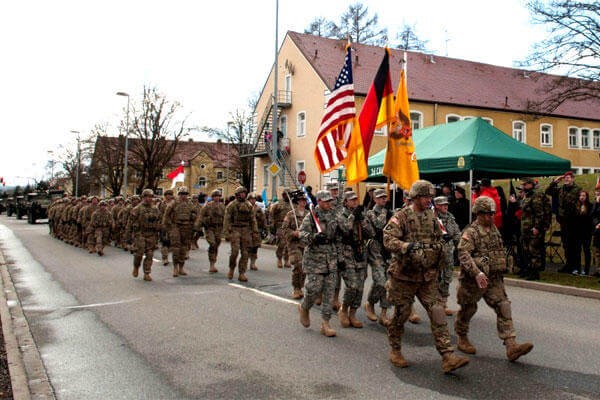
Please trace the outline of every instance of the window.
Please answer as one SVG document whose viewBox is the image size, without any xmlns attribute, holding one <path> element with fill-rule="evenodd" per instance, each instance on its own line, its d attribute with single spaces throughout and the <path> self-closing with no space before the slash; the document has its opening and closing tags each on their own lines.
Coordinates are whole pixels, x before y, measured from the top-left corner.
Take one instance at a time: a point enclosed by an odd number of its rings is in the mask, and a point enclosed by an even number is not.
<svg viewBox="0 0 600 400">
<path fill-rule="evenodd" d="M 581 131 L 581 148 L 590 148 L 590 130 L 586 128 L 582 128 Z"/>
<path fill-rule="evenodd" d="M 296 172 L 304 171 L 305 169 L 305 161 L 303 160 L 301 161 L 296 161 Z"/>
<path fill-rule="evenodd" d="M 285 98 L 284 102 L 287 103 L 291 103 L 291 90 L 292 80 L 292 76 L 288 74 L 288 75 L 285 76 Z"/>
<path fill-rule="evenodd" d="M 483 120 L 493 126 L 493 119 L 486 117 L 482 117 Z"/>
<path fill-rule="evenodd" d="M 454 114 L 448 114 L 446 117 L 446 123 L 455 122 L 460 120 L 462 118 L 458 115 Z"/>
<path fill-rule="evenodd" d="M 571 148 L 578 148 L 579 144 L 578 139 L 579 129 L 575 127 L 570 127 L 568 131 L 568 147 Z"/>
<path fill-rule="evenodd" d="M 306 122 L 306 116 L 305 112 L 299 112 L 297 118 L 297 137 L 301 137 L 305 136 L 306 132 L 305 130 L 306 128 L 305 124 Z"/>
<path fill-rule="evenodd" d="M 600 149 L 600 130 L 594 130 L 593 133 L 593 148 L 596 149 Z"/>
<path fill-rule="evenodd" d="M 198 184 L 201 188 L 202 187 L 206 186 L 206 178 L 204 177 L 199 177 L 198 180 Z"/>
<path fill-rule="evenodd" d="M 524 143 L 526 142 L 526 126 L 524 122 L 520 121 L 513 121 L 513 125 L 512 134 L 513 138 L 518 141 Z"/>
<path fill-rule="evenodd" d="M 163 194 L 163 188 L 157 188 L 155 192 L 155 195 L 160 196 L 164 195 Z"/>
<path fill-rule="evenodd" d="M 388 129 L 387 124 L 386 126 L 382 126 L 382 127 L 377 129 L 374 131 L 374 135 L 381 136 L 386 136 L 387 134 Z"/>
<path fill-rule="evenodd" d="M 421 112 L 415 111 L 411 111 L 410 113 L 410 117 L 413 131 L 422 127 L 423 127 L 423 115 Z"/>
<path fill-rule="evenodd" d="M 268 187 L 269 185 L 270 174 L 268 169 L 269 165 L 263 165 L 263 185 L 264 187 Z"/>
<path fill-rule="evenodd" d="M 281 115 L 280 117 L 279 128 L 282 133 L 284 138 L 287 137 L 287 116 L 285 115 Z"/>
<path fill-rule="evenodd" d="M 162 170 L 160 173 L 160 174 L 159 178 L 162 179 L 167 179 L 167 176 L 169 172 L 165 171 L 167 170 Z"/>
<path fill-rule="evenodd" d="M 548 124 L 541 124 L 540 127 L 540 145 L 543 146 L 551 147 L 553 144 L 552 125 Z"/>
<path fill-rule="evenodd" d="M 216 179 L 218 180 L 222 180 L 224 179 L 224 175 L 222 171 L 217 171 L 216 175 Z"/>
<path fill-rule="evenodd" d="M 591 168 L 582 168 L 581 171 L 582 174 L 590 174 L 591 172 Z"/>
</svg>

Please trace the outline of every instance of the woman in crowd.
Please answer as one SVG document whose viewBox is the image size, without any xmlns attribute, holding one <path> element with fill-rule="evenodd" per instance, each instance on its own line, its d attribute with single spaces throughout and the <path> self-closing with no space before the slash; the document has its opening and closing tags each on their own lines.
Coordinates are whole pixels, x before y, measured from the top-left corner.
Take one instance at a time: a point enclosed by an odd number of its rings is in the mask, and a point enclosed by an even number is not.
<svg viewBox="0 0 600 400">
<path fill-rule="evenodd" d="M 579 193 L 577 205 L 576 224 L 574 225 L 578 227 L 575 233 L 576 250 L 575 258 L 576 262 L 575 268 L 572 273 L 575 275 L 589 275 L 591 260 L 591 242 L 593 225 L 592 224 L 592 205 L 589 199 L 588 191 L 582 190 Z M 584 266 L 583 271 L 581 265 L 581 251 L 584 255 Z"/>
</svg>

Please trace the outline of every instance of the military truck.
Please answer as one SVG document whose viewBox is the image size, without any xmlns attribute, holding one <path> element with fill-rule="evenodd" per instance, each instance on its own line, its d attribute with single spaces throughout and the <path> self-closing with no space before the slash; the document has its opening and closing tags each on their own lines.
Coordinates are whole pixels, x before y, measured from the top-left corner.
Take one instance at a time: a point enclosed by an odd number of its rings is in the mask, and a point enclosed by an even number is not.
<svg viewBox="0 0 600 400">
<path fill-rule="evenodd" d="M 48 218 L 48 208 L 54 199 L 63 197 L 64 192 L 63 190 L 50 190 L 52 191 L 34 192 L 27 194 L 27 215 L 29 224 L 35 224 L 37 220 Z"/>
</svg>

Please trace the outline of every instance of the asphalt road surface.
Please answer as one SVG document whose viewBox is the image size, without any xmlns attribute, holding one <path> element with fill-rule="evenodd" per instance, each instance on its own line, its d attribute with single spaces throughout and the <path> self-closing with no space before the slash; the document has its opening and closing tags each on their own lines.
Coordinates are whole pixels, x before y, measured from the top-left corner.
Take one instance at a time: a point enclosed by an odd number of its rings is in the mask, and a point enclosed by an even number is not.
<svg viewBox="0 0 600 400">
<path fill-rule="evenodd" d="M 305 329 L 299 324 L 295 301 L 289 300 L 291 273 L 289 269 L 277 269 L 273 249 L 259 249 L 259 271 L 248 271 L 249 283 L 226 280 L 225 275 L 230 244 L 223 242 L 215 276 L 209 274 L 205 241 L 186 263 L 187 277 L 171 278 L 171 268 L 154 262 L 151 284 L 131 277 L 132 255 L 110 247 L 102 258 L 49 237 L 47 224 L 32 225 L 1 215 L 0 220 L 0 246 L 10 264 L 9 269 L 31 329 L 58 399 L 184 399 L 188 398 L 279 399 L 600 399 L 600 301 L 512 287 L 508 288 L 518 340 L 534 342 L 534 351 L 515 364 L 506 360 L 504 347 L 496 335 L 495 314 L 482 302 L 472 322 L 470 338 L 479 351 L 467 367 L 447 376 L 441 372 L 441 357 L 436 353 L 428 322 L 406 326 L 403 353 L 413 366 L 401 370 L 389 364 L 387 338 L 383 327 L 367 321 L 361 309 L 358 316 L 367 325 L 362 329 L 341 329 L 336 316 L 331 321 L 339 336 L 330 339 L 319 334 L 320 318 L 318 308 L 311 310 L 311 328 Z M 423 309 L 417 305 L 417 311 L 427 320 Z M 452 282 L 453 308 L 456 285 Z M 448 321 L 453 333 L 453 320 Z"/>
</svg>

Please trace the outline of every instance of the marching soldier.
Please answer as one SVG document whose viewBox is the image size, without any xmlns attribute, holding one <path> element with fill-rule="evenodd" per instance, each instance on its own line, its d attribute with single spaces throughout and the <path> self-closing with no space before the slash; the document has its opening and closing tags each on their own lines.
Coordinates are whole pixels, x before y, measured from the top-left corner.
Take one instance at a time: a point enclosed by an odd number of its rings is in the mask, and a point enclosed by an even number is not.
<svg viewBox="0 0 600 400">
<path fill-rule="evenodd" d="M 526 280 L 540 280 L 539 271 L 541 271 L 544 264 L 545 250 L 545 233 L 550 227 L 552 218 L 550 201 L 544 193 L 535 189 L 535 181 L 529 177 L 522 180 L 523 193 L 523 197 L 521 201 L 521 241 L 524 254 L 526 274 Z"/>
<path fill-rule="evenodd" d="M 103 256 L 104 252 L 103 251 L 105 246 L 109 244 L 110 238 L 110 232 L 113 225 L 112 213 L 107 208 L 108 204 L 106 200 L 103 200 L 98 203 L 99 208 L 91 215 L 90 226 L 91 236 L 93 236 L 95 241 L 95 250 L 99 256 Z"/>
<path fill-rule="evenodd" d="M 310 327 L 310 317 L 309 312 L 318 297 L 322 297 L 321 310 L 322 323 L 320 333 L 328 337 L 336 336 L 336 331 L 330 326 L 329 322 L 333 311 L 332 306 L 338 259 L 336 242 L 339 234 L 339 220 L 337 214 L 333 209 L 333 199 L 329 191 L 322 190 L 317 193 L 318 206 L 314 210 L 314 217 L 310 212 L 305 216 L 299 231 L 299 238 L 305 246 L 305 250 L 303 254 L 303 270 L 306 275 L 306 293 L 302 302 L 298 307 L 301 324 L 305 327 Z"/>
<path fill-rule="evenodd" d="M 168 232 L 164 229 L 163 225 L 160 233 L 161 247 L 161 253 L 163 265 L 166 266 L 169 264 L 168 257 L 170 250 L 170 242 L 168 236 Z M 158 208 L 160 212 L 160 220 L 163 221 L 164 214 L 167 208 L 174 200 L 173 191 L 169 189 L 164 192 L 164 200 L 159 204 Z"/>
<path fill-rule="evenodd" d="M 292 299 L 301 299 L 304 295 L 301 289 L 304 287 L 305 275 L 302 269 L 302 261 L 304 249 L 304 244 L 300 239 L 300 227 L 307 212 L 306 207 L 307 202 L 303 191 L 298 191 L 292 198 L 295 208 L 290 210 L 286 215 L 282 224 L 282 231 L 287 243 L 288 252 L 290 263 L 292 267 L 292 286 L 293 288 Z"/>
<path fill-rule="evenodd" d="M 389 219 L 394 213 L 385 207 L 387 200 L 387 194 L 385 189 L 376 189 L 374 192 L 374 207 L 365 214 L 367 218 L 374 230 L 375 234 L 374 238 L 368 243 L 368 263 L 371 267 L 372 279 L 373 282 L 368 294 L 368 299 L 365 305 L 366 315 L 369 320 L 374 321 L 379 320 L 379 323 L 387 327 L 390 322 L 387 316 L 387 310 L 390 305 L 387 299 L 385 284 L 387 280 L 387 263 L 390 258 L 389 254 L 383 245 L 383 231 Z M 381 314 L 379 318 L 377 317 L 374 306 L 378 303 L 380 304 Z"/>
<path fill-rule="evenodd" d="M 95 232 L 91 224 L 91 218 L 94 213 L 98 210 L 99 206 L 98 207 L 99 200 L 97 196 L 92 196 L 90 202 L 88 206 L 85 210 L 81 224 L 86 236 L 86 241 L 82 243 L 82 246 L 87 246 L 88 252 L 93 254 L 96 250 L 96 243 Z"/>
<path fill-rule="evenodd" d="M 145 189 L 142 193 L 142 202 L 132 210 L 129 223 L 132 224 L 132 230 L 134 233 L 134 239 L 136 243 L 136 250 L 133 261 L 133 277 L 137 277 L 143 260 L 144 281 L 152 281 L 151 275 L 151 270 L 153 259 L 153 253 L 157 243 L 159 233 L 161 229 L 160 211 L 153 205 L 153 191 L 150 189 Z"/>
<path fill-rule="evenodd" d="M 256 264 L 258 248 L 261 247 L 261 234 L 266 228 L 266 219 L 265 215 L 260 207 L 256 205 L 256 201 L 257 193 L 252 193 L 248 196 L 248 200 L 251 204 L 253 208 L 254 213 L 256 217 L 258 232 L 252 233 L 252 241 L 251 245 L 249 249 L 250 269 L 253 270 L 257 270 Z"/>
<path fill-rule="evenodd" d="M 458 247 L 461 270 L 457 299 L 460 307 L 456 317 L 455 330 L 458 337 L 458 349 L 468 354 L 476 354 L 476 349 L 470 342 L 468 338 L 469 322 L 477 310 L 477 302 L 483 297 L 485 301 L 496 312 L 498 334 L 505 344 L 507 357 L 511 362 L 532 351 L 533 344 L 529 343 L 518 344 L 515 340 L 515 334 L 511 314 L 511 306 L 504 287 L 503 275 L 511 266 L 504 248 L 501 235 L 493 223 L 496 207 L 494 200 L 486 196 L 481 196 L 475 200 L 472 210 L 477 217 L 475 221 L 463 231 Z"/>
<path fill-rule="evenodd" d="M 430 207 L 432 197 L 435 192 L 432 183 L 419 179 L 411 187 L 409 193 L 413 203 L 395 213 L 384 229 L 384 246 L 393 254 L 390 269 L 390 277 L 386 285 L 389 299 L 394 306 L 394 314 L 388 330 L 388 337 L 391 348 L 389 356 L 392 364 L 402 368 L 410 366 L 401 353 L 401 343 L 405 324 L 410 314 L 415 295 L 428 313 L 437 351 L 442 355 L 442 370 L 447 373 L 462 367 L 469 362 L 467 358 L 455 355 L 452 347 L 438 285 L 439 270 L 445 267 L 445 258 L 443 252 L 442 230 Z"/>
<path fill-rule="evenodd" d="M 226 239 L 230 241 L 231 247 L 231 252 L 229 262 L 229 271 L 227 275 L 228 279 L 233 279 L 234 272 L 237 264 L 238 268 L 238 280 L 242 282 L 247 282 L 247 278 L 245 274 L 248 262 L 248 249 L 251 245 L 252 238 L 252 234 L 258 232 L 256 217 L 252 205 L 246 199 L 247 189 L 243 187 L 238 187 L 235 192 L 235 200 L 231 201 L 226 208 L 224 220 L 224 228 Z M 241 254 L 238 264 L 237 258 L 239 253 Z"/>
<path fill-rule="evenodd" d="M 339 193 L 339 186 L 337 182 L 329 182 L 325 184 L 325 189 L 329 191 L 333 199 L 332 207 L 337 214 L 343 210 L 343 197 Z M 339 300 L 339 295 L 341 287 L 341 277 L 339 269 L 336 273 L 336 282 L 333 301 L 332 303 L 333 311 L 338 312 L 341 307 L 341 304 Z M 320 304 L 320 299 L 317 299 L 317 305 Z M 341 246 L 341 242 L 337 242 L 338 247 Z M 337 252 L 339 253 L 342 250 L 338 248 Z"/>
<path fill-rule="evenodd" d="M 189 249 L 190 243 L 192 239 L 192 230 L 196 217 L 195 209 L 187 197 L 189 193 L 187 187 L 181 186 L 178 190 L 178 198 L 168 206 L 163 217 L 162 223 L 168 234 L 173 253 L 173 260 L 174 264 L 173 271 L 173 277 L 177 277 L 180 275 L 187 275 L 184 269 L 186 254 Z"/>
<path fill-rule="evenodd" d="M 199 201 L 199 196 L 198 194 L 194 194 L 193 196 L 192 194 L 192 204 L 195 211 L 197 217 L 201 213 L 202 206 Z M 199 235 L 199 231 L 194 231 L 191 243 L 191 249 L 198 249 L 198 240 L 200 237 Z"/>
<path fill-rule="evenodd" d="M 112 217 L 115 224 L 115 228 L 112 233 L 112 237 L 115 247 L 118 247 L 121 241 L 121 237 L 124 227 L 121 227 L 119 222 L 118 217 L 119 212 L 123 209 L 124 205 L 124 201 L 123 197 L 119 196 L 116 199 L 116 203 L 111 210 Z"/>
<path fill-rule="evenodd" d="M 270 219 L 272 231 L 277 236 L 277 249 L 276 247 L 277 265 L 278 268 L 290 268 L 289 259 L 287 248 L 286 241 L 281 230 L 281 226 L 286 215 L 291 209 L 289 202 L 288 192 L 285 188 L 282 193 L 281 199 L 270 207 Z"/>
<path fill-rule="evenodd" d="M 225 212 L 225 207 L 221 201 L 221 192 L 218 190 L 214 190 L 211 194 L 211 201 L 207 202 L 205 206 L 201 210 L 200 214 L 195 223 L 195 229 L 198 231 L 204 227 L 204 235 L 209 245 L 208 250 L 208 256 L 210 265 L 209 269 L 209 273 L 214 273 L 219 272 L 215 266 L 218 254 L 218 249 L 220 245 L 223 229 L 223 223 Z"/>
</svg>

